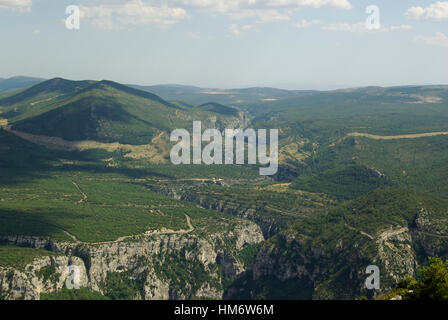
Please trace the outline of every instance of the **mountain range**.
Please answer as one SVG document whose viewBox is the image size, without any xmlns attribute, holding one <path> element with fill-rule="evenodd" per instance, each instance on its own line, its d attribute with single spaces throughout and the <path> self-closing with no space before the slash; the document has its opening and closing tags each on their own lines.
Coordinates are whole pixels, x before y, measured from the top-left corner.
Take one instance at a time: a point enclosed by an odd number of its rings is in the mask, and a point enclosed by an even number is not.
<svg viewBox="0 0 448 320">
<path fill-rule="evenodd" d="M 12 77 L 7 79 L 1 78 L 0 79 L 0 93 L 3 92 L 20 89 L 34 85 L 40 82 L 44 81 L 44 79 L 38 78 L 29 77 L 21 76 L 15 76 L 17 77 Z"/>
</svg>

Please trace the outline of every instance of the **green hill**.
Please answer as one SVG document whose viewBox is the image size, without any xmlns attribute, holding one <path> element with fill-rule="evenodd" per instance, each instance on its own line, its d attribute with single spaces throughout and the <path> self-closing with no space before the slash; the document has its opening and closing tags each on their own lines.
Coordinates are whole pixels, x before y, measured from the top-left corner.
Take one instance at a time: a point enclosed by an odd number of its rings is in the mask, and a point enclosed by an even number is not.
<svg viewBox="0 0 448 320">
<path fill-rule="evenodd" d="M 352 166 L 343 167 L 332 169 L 310 176 L 306 176 L 300 177 L 294 181 L 290 188 L 304 190 L 312 192 L 324 193 L 342 199 L 352 199 L 378 188 L 389 186 L 392 184 L 388 177 L 377 171 L 363 166 L 352 165 Z"/>
<path fill-rule="evenodd" d="M 258 87 L 238 89 L 239 88 L 231 89 L 201 88 L 200 87 L 177 85 L 157 85 L 151 86 L 129 85 L 135 88 L 154 93 L 168 100 L 179 101 L 194 105 L 206 104 L 212 101 L 219 104 L 242 107 L 253 104 L 258 104 L 264 101 L 274 101 L 287 98 L 312 94 L 317 91 L 303 90 L 288 90 L 266 87 Z"/>
<path fill-rule="evenodd" d="M 168 102 L 153 94 L 132 88 L 110 81 L 93 82 L 89 81 L 76 82 L 62 79 L 52 79 L 12 96 L 0 100 L 3 112 L 2 117 L 7 118 L 13 130 L 39 135 L 62 138 L 69 141 L 88 140 L 104 142 L 117 142 L 136 145 L 150 144 L 153 138 L 162 132 L 167 134 L 176 128 L 191 128 L 193 120 L 201 120 L 207 123 L 211 120 L 210 112 L 218 116 L 218 123 L 223 126 L 228 121 L 234 122 L 237 114 L 230 112 L 217 113 L 212 110 L 189 110 L 178 105 Z"/>
<path fill-rule="evenodd" d="M 446 164 L 448 160 L 448 136 L 425 137 L 413 139 L 375 140 L 363 137 L 348 137 L 333 145 L 321 147 L 311 156 L 298 165 L 297 169 L 299 176 L 293 184 L 293 188 L 299 188 L 327 193 L 335 196 L 352 198 L 378 187 L 391 186 L 400 186 L 434 194 L 441 197 L 448 198 L 448 188 L 445 182 L 448 177 L 448 172 Z M 370 174 L 366 175 L 357 170 L 360 166 L 368 169 L 363 171 Z"/>
<path fill-rule="evenodd" d="M 3 92 L 20 89 L 24 88 L 29 87 L 45 80 L 40 78 L 27 77 L 21 76 L 15 76 L 17 77 L 13 77 L 6 79 L 0 78 L 0 93 Z"/>
<path fill-rule="evenodd" d="M 55 78 L 38 84 L 24 90 L 21 90 L 16 93 L 2 98 L 0 95 L 0 109 L 2 112 L 2 118 L 10 119 L 10 123 L 14 119 L 21 119 L 25 117 L 35 116 L 58 107 L 65 100 L 93 83 L 90 81 L 72 81 L 59 78 Z"/>
<path fill-rule="evenodd" d="M 211 103 L 206 103 L 201 105 L 195 108 L 198 110 L 206 111 L 215 113 L 227 116 L 231 116 L 238 117 L 238 110 L 234 108 L 228 107 L 217 103 L 209 102 Z"/>
<path fill-rule="evenodd" d="M 196 288 L 204 283 L 218 283 L 219 290 L 227 288 L 225 298 L 264 299 L 352 299 L 361 295 L 373 295 L 364 289 L 365 267 L 374 264 L 381 268 L 382 292 L 389 292 L 403 278 L 413 275 L 429 255 L 448 256 L 448 183 L 448 135 L 402 137 L 406 134 L 448 131 L 448 89 L 444 86 L 380 88 L 373 87 L 325 92 L 288 92 L 267 88 L 209 91 L 200 88 L 176 86 L 156 86 L 170 98 L 110 81 L 75 81 L 52 79 L 31 87 L 0 94 L 0 237 L 25 236 L 49 238 L 57 243 L 63 240 L 79 248 L 91 247 L 99 258 L 103 246 L 138 244 L 147 230 L 155 231 L 156 237 L 180 239 L 186 246 L 179 251 L 177 245 L 171 252 L 159 251 L 150 264 L 139 255 L 131 256 L 128 265 L 136 269 L 124 270 L 121 262 L 99 277 L 112 285 L 100 293 L 115 297 L 123 290 L 131 298 L 140 295 L 137 283 L 143 279 L 149 288 L 161 281 L 180 292 L 189 286 Z M 169 145 L 169 133 L 176 128 L 191 130 L 193 120 L 201 120 L 204 127 L 226 128 L 241 125 L 241 114 L 250 127 L 260 129 L 279 128 L 280 173 L 273 177 L 260 177 L 256 166 L 246 165 L 171 165 L 169 161 L 151 162 L 155 155 L 165 161 Z M 255 244 L 247 228 L 237 240 L 231 232 L 246 220 L 252 220 L 251 226 L 266 240 Z M 33 258 L 32 252 L 16 251 L 4 250 L 8 265 Z M 202 262 L 188 260 L 193 252 L 206 259 L 212 271 L 213 281 L 203 275 Z M 75 297 L 62 291 L 41 298 L 99 298 L 89 290 Z M 107 267 L 109 261 L 95 259 L 86 263 L 98 263 Z M 82 148 L 56 148 L 61 143 Z M 214 253 L 202 254 L 211 246 Z M 76 252 L 81 258 L 85 259 L 84 252 Z M 240 98 L 254 103 L 237 102 Z"/>
<path fill-rule="evenodd" d="M 281 99 L 277 101 L 253 104 L 247 107 L 254 117 L 252 126 L 261 127 L 272 127 L 281 128 L 285 136 L 300 135 L 325 143 L 334 142 L 349 132 L 360 132 L 384 135 L 416 133 L 448 130 L 448 86 L 429 86 L 427 87 L 408 87 L 382 88 L 376 87 L 315 93 L 310 95 Z"/>
</svg>

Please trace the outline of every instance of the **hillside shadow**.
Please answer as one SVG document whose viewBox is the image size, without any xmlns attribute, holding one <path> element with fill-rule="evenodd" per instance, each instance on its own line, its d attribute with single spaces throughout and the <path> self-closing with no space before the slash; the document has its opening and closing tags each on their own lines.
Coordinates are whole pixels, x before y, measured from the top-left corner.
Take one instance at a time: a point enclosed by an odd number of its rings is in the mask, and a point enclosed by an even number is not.
<svg viewBox="0 0 448 320">
<path fill-rule="evenodd" d="M 103 174 L 107 173 L 127 176 L 132 179 L 150 176 L 161 178 L 172 178 L 171 176 L 160 173 L 153 169 L 145 168 L 107 167 L 102 159 L 122 157 L 123 155 L 116 152 L 109 152 L 99 149 L 93 149 L 82 151 L 65 151 L 50 149 L 32 143 L 22 139 L 0 128 L 0 185 L 16 185 L 31 182 L 37 179 L 50 177 L 58 172 L 67 172 L 72 171 L 84 172 L 93 174 L 98 173 Z"/>
<path fill-rule="evenodd" d="M 57 220 L 75 221 L 83 219 L 86 217 L 63 210 L 51 208 L 46 208 L 28 209 L 25 211 L 15 209 L 9 210 L 11 209 L 0 208 L 0 239 L 6 236 L 29 236 L 59 238 L 67 238 L 63 232 L 70 225 L 58 224 Z"/>
</svg>

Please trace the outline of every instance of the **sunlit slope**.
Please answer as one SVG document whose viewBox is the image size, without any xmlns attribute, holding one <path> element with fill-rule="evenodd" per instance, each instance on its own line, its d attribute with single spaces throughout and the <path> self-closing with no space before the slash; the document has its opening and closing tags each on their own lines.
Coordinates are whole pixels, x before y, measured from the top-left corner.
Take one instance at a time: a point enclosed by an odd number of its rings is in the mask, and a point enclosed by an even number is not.
<svg viewBox="0 0 448 320">
<path fill-rule="evenodd" d="M 248 109 L 255 117 L 254 122 L 256 126 L 276 127 L 282 130 L 283 136 L 299 135 L 311 137 L 322 142 L 328 142 L 353 132 L 388 135 L 423 133 L 435 131 L 448 131 L 448 86 L 424 86 L 422 87 L 407 87 L 385 88 L 376 87 L 324 92 L 310 95 L 251 105 Z"/>
<path fill-rule="evenodd" d="M 363 137 L 348 137 L 334 145 L 322 147 L 310 157 L 297 167 L 299 176 L 292 185 L 293 188 L 317 192 L 323 192 L 341 198 L 353 198 L 376 188 L 388 186 L 404 186 L 448 198 L 448 190 L 446 182 L 448 178 L 448 139 L 446 135 L 426 137 L 412 139 L 376 140 Z"/>
<path fill-rule="evenodd" d="M 248 109 L 253 117 L 250 126 L 258 128 L 279 128 L 279 141 L 280 173 L 282 178 L 289 180 L 299 177 L 295 187 L 314 192 L 322 192 L 345 198 L 352 198 L 379 187 L 395 185 L 404 185 L 438 193 L 445 197 L 447 193 L 442 181 L 446 174 L 444 162 L 448 153 L 445 147 L 448 130 L 448 86 L 411 86 L 389 88 L 373 87 L 315 93 L 310 95 L 251 105 Z"/>
<path fill-rule="evenodd" d="M 165 137 L 175 128 L 191 128 L 193 120 L 204 120 L 204 126 L 222 126 L 239 123 L 238 113 L 226 114 L 215 113 L 211 110 L 193 110 L 170 103 L 153 94 L 128 87 L 111 81 L 89 82 L 76 82 L 60 79 L 53 79 L 13 96 L 0 100 L 3 112 L 2 117 L 7 119 L 13 130 L 42 136 L 57 137 L 70 141 L 90 140 L 104 142 L 116 142 L 136 145 L 151 144 L 153 139 L 165 133 Z"/>
<path fill-rule="evenodd" d="M 250 104 L 254 104 L 261 103 L 265 101 L 275 101 L 289 97 L 294 97 L 306 95 L 314 93 L 316 91 L 306 90 L 301 91 L 297 90 L 288 90 L 266 87 L 257 87 L 238 89 L 225 89 L 203 88 L 191 86 L 173 85 L 164 85 L 146 86 L 130 85 L 134 88 L 154 93 L 168 100 L 181 101 L 193 105 L 198 105 L 205 104 L 211 101 L 221 104 L 232 106 L 244 107 Z"/>
<path fill-rule="evenodd" d="M 2 117 L 12 120 L 16 120 L 38 115 L 57 107 L 66 99 L 76 94 L 93 83 L 92 81 L 72 81 L 59 78 L 56 78 L 40 83 L 24 90 L 20 90 L 12 95 L 6 94 L 0 96 L 0 109 L 2 112 Z"/>
<path fill-rule="evenodd" d="M 223 215 L 200 208 L 192 204 L 169 198 L 150 191 L 142 182 L 146 179 L 167 179 L 168 175 L 161 174 L 154 170 L 108 167 L 100 160 L 115 155 L 104 151 L 68 152 L 48 149 L 34 144 L 0 128 L 0 237 L 15 236 L 36 236 L 82 243 L 97 243 L 123 241 L 145 234 L 183 234 L 196 232 L 200 233 L 220 226 Z M 234 220 L 229 216 L 226 221 L 230 223 Z"/>
</svg>

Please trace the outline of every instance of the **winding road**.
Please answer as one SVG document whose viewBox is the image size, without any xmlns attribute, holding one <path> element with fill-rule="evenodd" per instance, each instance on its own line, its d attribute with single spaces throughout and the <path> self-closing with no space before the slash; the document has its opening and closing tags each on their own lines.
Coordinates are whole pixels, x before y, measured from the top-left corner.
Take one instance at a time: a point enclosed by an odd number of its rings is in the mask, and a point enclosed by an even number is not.
<svg viewBox="0 0 448 320">
<path fill-rule="evenodd" d="M 80 193 L 81 193 L 82 197 L 83 198 L 79 200 L 78 203 L 79 204 L 86 201 L 88 197 L 87 196 L 80 188 L 78 184 L 76 182 L 72 181 L 72 182 Z"/>
<path fill-rule="evenodd" d="M 73 240 L 77 244 L 100 245 L 109 244 L 113 244 L 121 242 L 130 239 L 134 239 L 141 236 L 160 235 L 175 234 L 182 235 L 190 233 L 194 231 L 194 226 L 192 225 L 191 220 L 189 216 L 185 214 L 187 224 L 189 228 L 185 230 L 178 230 L 176 231 L 167 229 L 147 231 L 143 233 L 138 235 L 134 235 L 124 236 L 112 241 L 96 242 L 87 242 L 79 240 L 76 236 L 72 234 L 65 230 L 62 231 Z"/>
<path fill-rule="evenodd" d="M 376 140 L 387 140 L 408 139 L 413 139 L 417 138 L 430 137 L 444 135 L 448 135 L 448 132 L 432 132 L 428 133 L 410 134 L 400 135 L 384 136 L 376 135 L 365 133 L 353 132 L 355 133 L 350 133 L 346 135 L 349 137 L 364 137 Z"/>
</svg>

